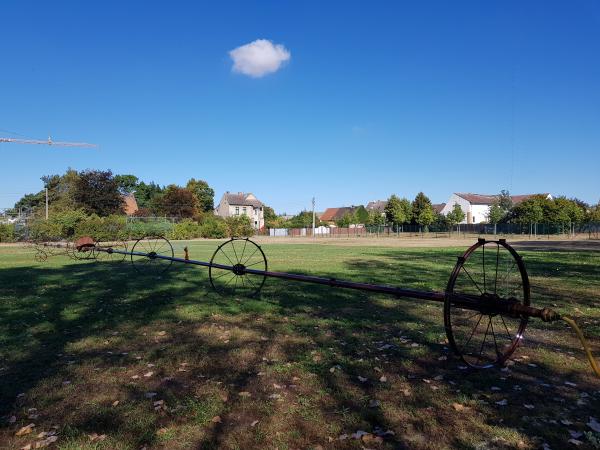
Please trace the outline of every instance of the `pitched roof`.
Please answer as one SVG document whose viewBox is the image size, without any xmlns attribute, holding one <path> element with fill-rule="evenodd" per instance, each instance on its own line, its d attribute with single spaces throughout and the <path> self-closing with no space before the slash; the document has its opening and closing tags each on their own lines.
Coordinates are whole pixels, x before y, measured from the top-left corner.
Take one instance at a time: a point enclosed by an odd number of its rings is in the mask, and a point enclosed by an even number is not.
<svg viewBox="0 0 600 450">
<path fill-rule="evenodd" d="M 546 198 L 550 196 L 550 194 L 548 193 L 542 193 L 540 194 L 531 194 L 517 195 L 511 196 L 512 201 L 515 205 L 532 197 L 537 196 L 542 196 Z"/>
<path fill-rule="evenodd" d="M 235 194 L 227 192 L 223 195 L 223 199 L 226 200 L 229 205 L 242 206 L 262 207 L 264 204 L 254 197 L 253 194 L 240 192 Z"/>
<path fill-rule="evenodd" d="M 497 195 L 476 194 L 468 193 L 454 193 L 458 196 L 466 200 L 472 204 L 491 204 L 497 199 Z"/>
<path fill-rule="evenodd" d="M 380 212 L 384 211 L 387 204 L 387 201 L 379 200 L 375 201 L 372 201 L 367 204 L 366 209 L 369 210 L 375 210 Z"/>
<path fill-rule="evenodd" d="M 334 221 L 343 218 L 345 214 L 354 212 L 355 207 L 340 207 L 338 208 L 327 208 L 324 213 L 320 217 L 320 221 Z"/>
<path fill-rule="evenodd" d="M 466 200 L 472 204 L 487 205 L 492 204 L 498 197 L 498 195 L 475 194 L 469 193 L 456 193 L 454 194 Z M 547 197 L 551 194 L 548 193 L 543 193 L 541 194 L 529 194 L 515 195 L 511 197 L 513 204 L 517 204 L 532 197 L 539 195 Z"/>
<path fill-rule="evenodd" d="M 443 203 L 439 204 L 432 204 L 432 208 L 433 208 L 435 212 L 440 213 L 446 205 L 446 203 Z"/>
</svg>

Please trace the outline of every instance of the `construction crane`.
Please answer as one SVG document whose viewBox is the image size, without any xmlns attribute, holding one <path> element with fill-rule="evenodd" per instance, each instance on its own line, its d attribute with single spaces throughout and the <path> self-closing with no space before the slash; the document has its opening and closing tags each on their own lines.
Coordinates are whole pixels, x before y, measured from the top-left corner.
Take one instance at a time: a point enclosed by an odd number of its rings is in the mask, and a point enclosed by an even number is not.
<svg viewBox="0 0 600 450">
<path fill-rule="evenodd" d="M 53 141 L 49 136 L 47 140 L 18 139 L 12 138 L 8 138 L 0 137 L 0 143 L 8 143 L 31 144 L 36 144 L 53 146 L 72 147 L 79 147 L 92 148 L 99 147 L 95 144 L 75 142 Z"/>
<path fill-rule="evenodd" d="M 0 137 L 0 143 L 7 143 L 30 144 L 47 145 L 52 146 L 73 147 L 77 147 L 94 148 L 99 146 L 94 144 L 74 142 L 54 141 L 49 136 L 47 141 L 42 140 L 24 139 L 8 138 Z M 48 189 L 46 185 L 45 190 L 45 217 L 48 221 Z"/>
</svg>

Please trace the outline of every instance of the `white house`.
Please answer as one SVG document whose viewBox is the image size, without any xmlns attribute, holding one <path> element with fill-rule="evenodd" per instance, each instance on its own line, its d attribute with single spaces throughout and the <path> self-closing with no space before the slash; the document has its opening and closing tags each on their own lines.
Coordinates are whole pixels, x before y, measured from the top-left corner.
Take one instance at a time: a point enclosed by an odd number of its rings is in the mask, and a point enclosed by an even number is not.
<svg viewBox="0 0 600 450">
<path fill-rule="evenodd" d="M 461 223 L 465 224 L 480 223 L 487 223 L 490 206 L 497 200 L 498 195 L 492 195 L 465 193 L 453 193 L 442 209 L 440 214 L 447 215 L 454 208 L 455 203 L 460 206 L 465 215 L 465 219 Z M 513 206 L 536 195 L 540 195 L 552 200 L 552 196 L 547 192 L 542 194 L 528 194 L 511 196 Z"/>
<path fill-rule="evenodd" d="M 264 205 L 251 193 L 247 193 L 239 192 L 235 194 L 227 191 L 222 197 L 218 205 L 215 209 L 215 214 L 224 218 L 234 216 L 246 215 L 250 218 L 253 226 L 257 230 L 264 227 Z"/>
</svg>

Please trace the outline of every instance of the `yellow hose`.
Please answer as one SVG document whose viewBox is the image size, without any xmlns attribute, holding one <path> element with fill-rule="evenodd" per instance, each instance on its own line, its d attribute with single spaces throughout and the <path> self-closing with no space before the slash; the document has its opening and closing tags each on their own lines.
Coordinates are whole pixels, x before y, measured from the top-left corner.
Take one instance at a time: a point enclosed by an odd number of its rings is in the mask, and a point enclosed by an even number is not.
<svg viewBox="0 0 600 450">
<path fill-rule="evenodd" d="M 577 335 L 585 351 L 587 357 L 592 367 L 592 369 L 597 376 L 600 377 L 600 368 L 595 360 L 593 356 L 586 340 L 582 332 L 574 320 L 568 317 L 562 316 L 560 318 L 570 325 Z"/>
</svg>

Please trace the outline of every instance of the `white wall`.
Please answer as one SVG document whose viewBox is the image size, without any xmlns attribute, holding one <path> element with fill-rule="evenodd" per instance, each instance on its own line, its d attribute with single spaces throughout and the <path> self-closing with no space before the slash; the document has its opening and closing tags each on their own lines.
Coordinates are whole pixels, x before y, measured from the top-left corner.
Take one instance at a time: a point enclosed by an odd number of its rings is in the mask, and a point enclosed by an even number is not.
<svg viewBox="0 0 600 450">
<path fill-rule="evenodd" d="M 460 223 L 463 224 L 468 223 L 469 215 L 471 219 L 471 223 L 487 222 L 487 215 L 489 211 L 490 205 L 473 205 L 463 198 L 453 193 L 440 213 L 446 215 L 454 209 L 454 204 L 459 204 L 462 210 L 465 215 L 465 219 Z"/>
<path fill-rule="evenodd" d="M 250 218 L 252 225 L 255 229 L 261 229 L 264 225 L 264 213 L 263 208 L 255 208 L 251 206 L 247 206 L 231 205 L 222 199 L 218 206 L 216 214 L 222 217 L 227 217 L 244 214 L 244 207 L 245 209 L 245 214 Z"/>
<path fill-rule="evenodd" d="M 488 222 L 488 218 L 487 216 L 489 212 L 490 205 L 471 205 L 472 219 L 474 223 Z"/>
</svg>

